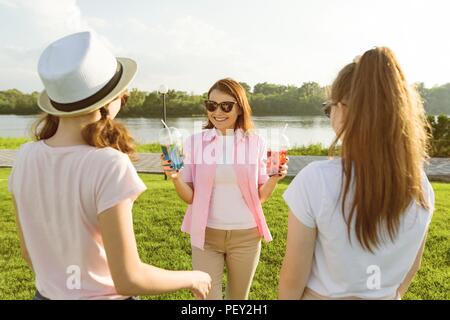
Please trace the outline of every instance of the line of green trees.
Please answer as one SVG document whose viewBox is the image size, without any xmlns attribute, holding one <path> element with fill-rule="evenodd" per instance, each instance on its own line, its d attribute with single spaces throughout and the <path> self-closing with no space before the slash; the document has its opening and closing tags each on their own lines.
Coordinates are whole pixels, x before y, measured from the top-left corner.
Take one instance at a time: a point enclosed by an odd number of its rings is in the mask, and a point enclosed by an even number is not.
<svg viewBox="0 0 450 320">
<path fill-rule="evenodd" d="M 429 152 L 431 157 L 450 157 L 450 117 L 443 115 L 438 116 L 428 116 L 428 120 L 430 124 L 432 138 Z"/>
<path fill-rule="evenodd" d="M 321 115 L 322 102 L 326 99 L 326 88 L 314 82 L 306 82 L 299 87 L 292 85 L 281 85 L 264 82 L 256 84 L 253 88 L 245 83 L 241 83 L 247 91 L 254 115 L 260 116 L 283 115 Z M 160 117 L 162 113 L 162 96 L 157 92 L 148 92 L 132 89 L 129 101 L 119 115 L 121 117 Z M 199 95 L 191 94 L 181 91 L 171 90 L 166 94 L 167 112 L 168 117 L 184 117 L 204 115 L 203 101 L 207 94 Z M 0 114 L 28 115 L 40 113 L 36 103 L 38 93 L 34 92 L 30 94 L 23 93 L 14 89 L 4 91 L 0 91 Z M 422 82 L 416 85 L 423 99 L 427 113 L 431 115 L 445 114 L 450 116 L 450 83 L 430 88 L 426 88 Z"/>
</svg>

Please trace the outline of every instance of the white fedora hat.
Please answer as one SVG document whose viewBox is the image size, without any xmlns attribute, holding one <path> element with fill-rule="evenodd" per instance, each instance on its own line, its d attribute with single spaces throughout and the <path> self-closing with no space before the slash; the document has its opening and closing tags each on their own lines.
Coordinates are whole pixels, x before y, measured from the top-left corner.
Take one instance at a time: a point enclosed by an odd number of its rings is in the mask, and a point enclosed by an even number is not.
<svg viewBox="0 0 450 320">
<path fill-rule="evenodd" d="M 136 62 L 127 58 L 116 58 L 101 42 L 92 32 L 82 32 L 69 35 L 58 40 L 49 45 L 40 56 L 38 67 L 38 73 L 46 89 L 38 96 L 38 106 L 45 112 L 52 115 L 63 117 L 77 116 L 87 114 L 107 105 L 123 92 L 134 78 L 137 68 Z"/>
</svg>

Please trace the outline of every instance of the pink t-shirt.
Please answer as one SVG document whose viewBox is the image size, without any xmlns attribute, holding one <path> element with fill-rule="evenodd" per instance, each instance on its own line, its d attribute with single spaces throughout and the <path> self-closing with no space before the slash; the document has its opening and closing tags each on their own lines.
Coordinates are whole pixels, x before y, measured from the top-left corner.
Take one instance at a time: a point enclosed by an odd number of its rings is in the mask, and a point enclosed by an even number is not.
<svg viewBox="0 0 450 320">
<path fill-rule="evenodd" d="M 97 148 L 85 145 L 65 147 L 50 147 L 44 141 L 25 143 L 18 152 L 9 181 L 9 190 L 15 197 L 20 221 L 25 242 L 36 276 L 36 287 L 43 296 L 52 299 L 122 299 L 127 298 L 117 294 L 108 265 L 97 218 L 98 214 L 126 199 L 135 200 L 146 188 L 127 155 L 112 148 Z"/>
</svg>

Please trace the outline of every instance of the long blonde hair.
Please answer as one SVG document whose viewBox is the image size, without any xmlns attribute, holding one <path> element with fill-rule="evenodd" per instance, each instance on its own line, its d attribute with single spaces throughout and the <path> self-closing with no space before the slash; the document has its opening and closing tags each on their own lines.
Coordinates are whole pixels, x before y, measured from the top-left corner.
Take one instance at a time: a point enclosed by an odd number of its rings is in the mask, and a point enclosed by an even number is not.
<svg viewBox="0 0 450 320">
<path fill-rule="evenodd" d="M 335 102 L 345 101 L 348 111 L 342 127 L 330 149 L 334 150 L 338 140 L 342 139 L 341 149 L 343 172 L 343 184 L 341 189 L 342 211 L 347 224 L 348 236 L 354 218 L 356 236 L 363 248 L 371 252 L 381 244 L 381 228 L 386 229 L 392 242 L 398 233 L 401 217 L 413 199 L 424 208 L 428 208 L 422 185 L 423 164 L 428 157 L 429 137 L 426 128 L 428 124 L 423 106 L 416 91 L 408 85 L 403 72 L 393 52 L 387 47 L 378 47 L 364 53 L 360 60 L 344 67 L 341 71 L 331 87 L 331 99 Z M 348 216 L 346 210 L 346 201 L 351 188 L 354 189 L 354 196 Z"/>
</svg>

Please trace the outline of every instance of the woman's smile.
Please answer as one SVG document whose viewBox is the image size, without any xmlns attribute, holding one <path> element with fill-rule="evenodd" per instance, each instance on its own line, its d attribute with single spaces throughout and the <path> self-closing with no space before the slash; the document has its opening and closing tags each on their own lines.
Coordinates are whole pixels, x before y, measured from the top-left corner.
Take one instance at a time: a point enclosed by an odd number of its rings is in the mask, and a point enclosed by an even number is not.
<svg viewBox="0 0 450 320">
<path fill-rule="evenodd" d="M 227 118 L 229 117 L 219 116 L 213 116 L 213 119 L 218 122 L 224 122 L 229 119 Z"/>
</svg>

